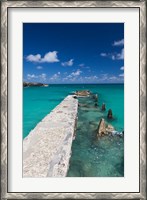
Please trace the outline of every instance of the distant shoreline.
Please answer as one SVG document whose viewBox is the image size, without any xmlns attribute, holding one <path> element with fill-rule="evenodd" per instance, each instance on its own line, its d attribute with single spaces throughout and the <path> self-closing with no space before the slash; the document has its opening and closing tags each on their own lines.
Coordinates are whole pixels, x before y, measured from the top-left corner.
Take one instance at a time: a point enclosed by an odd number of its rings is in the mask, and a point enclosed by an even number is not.
<svg viewBox="0 0 147 200">
<path fill-rule="evenodd" d="M 35 82 L 23 82 L 23 87 L 28 87 L 32 86 L 33 87 L 38 87 L 36 86 L 41 87 L 48 87 L 48 84 Z"/>
<path fill-rule="evenodd" d="M 43 87 L 43 85 L 124 85 L 124 83 L 41 83 Z M 31 85 L 29 86 L 33 86 L 35 85 Z M 41 85 L 37 85 L 35 86 L 39 86 Z"/>
</svg>

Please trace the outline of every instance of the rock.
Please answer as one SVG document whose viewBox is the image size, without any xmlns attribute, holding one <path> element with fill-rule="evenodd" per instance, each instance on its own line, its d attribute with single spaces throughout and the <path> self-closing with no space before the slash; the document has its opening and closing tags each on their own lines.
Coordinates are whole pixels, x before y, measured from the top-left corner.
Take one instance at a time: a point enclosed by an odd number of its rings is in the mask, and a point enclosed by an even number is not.
<svg viewBox="0 0 147 200">
<path fill-rule="evenodd" d="M 98 105 L 99 104 L 95 103 L 95 107 L 98 107 Z"/>
<path fill-rule="evenodd" d="M 82 97 L 89 96 L 90 95 L 90 91 L 86 90 L 80 90 L 82 91 L 77 91 L 76 90 L 75 95 L 80 96 L 84 96 Z"/>
<path fill-rule="evenodd" d="M 116 131 L 112 131 L 111 135 L 114 136 L 118 134 L 118 132 Z"/>
<path fill-rule="evenodd" d="M 107 118 L 110 119 L 114 118 L 113 117 L 111 108 L 110 110 L 109 108 Z"/>
<path fill-rule="evenodd" d="M 120 132 L 119 131 L 117 135 L 121 137 L 125 136 L 124 135 L 124 131 Z"/>
<path fill-rule="evenodd" d="M 98 128 L 97 136 L 98 135 L 99 136 L 111 134 L 112 136 L 115 131 L 114 127 L 112 125 L 108 124 L 107 128 L 106 125 L 106 124 L 104 119 L 102 118 L 99 123 Z"/>
<path fill-rule="evenodd" d="M 102 111 L 105 111 L 106 109 L 104 102 L 102 105 Z"/>
<path fill-rule="evenodd" d="M 97 135 L 99 136 L 103 136 L 101 135 L 106 134 L 106 127 L 105 120 L 102 118 L 99 123 L 98 128 Z"/>
<path fill-rule="evenodd" d="M 114 127 L 112 125 L 108 124 L 107 129 L 113 131 L 114 129 Z"/>
<path fill-rule="evenodd" d="M 48 87 L 48 84 L 39 83 L 27 82 L 23 82 L 23 87 L 36 86 L 41 86 Z"/>
<path fill-rule="evenodd" d="M 98 100 L 98 95 L 97 94 L 93 94 L 92 97 L 95 101 L 96 103 Z"/>
<path fill-rule="evenodd" d="M 29 83 L 25 82 L 23 82 L 23 87 L 28 87 L 29 85 Z"/>
<path fill-rule="evenodd" d="M 124 136 L 124 131 L 120 132 L 119 136 L 122 137 Z"/>
<path fill-rule="evenodd" d="M 113 126 L 109 124 L 106 129 L 107 134 L 112 134 L 115 130 Z"/>
<path fill-rule="evenodd" d="M 124 135 L 124 133 L 123 132 L 113 131 L 112 130 L 112 134 L 111 132 L 112 136 L 116 136 L 123 137 Z"/>
</svg>

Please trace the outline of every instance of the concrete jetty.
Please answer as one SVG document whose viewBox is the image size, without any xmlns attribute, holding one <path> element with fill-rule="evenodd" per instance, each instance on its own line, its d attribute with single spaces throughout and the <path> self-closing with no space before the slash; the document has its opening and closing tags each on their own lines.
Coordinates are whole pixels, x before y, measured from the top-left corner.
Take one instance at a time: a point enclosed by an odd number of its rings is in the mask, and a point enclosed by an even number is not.
<svg viewBox="0 0 147 200">
<path fill-rule="evenodd" d="M 74 95 L 69 95 L 50 113 L 40 122 L 37 125 L 29 134 L 23 141 L 23 177 L 66 177 L 69 166 L 69 161 L 71 154 L 71 148 L 76 126 L 78 107 L 78 100 L 72 97 Z"/>
</svg>

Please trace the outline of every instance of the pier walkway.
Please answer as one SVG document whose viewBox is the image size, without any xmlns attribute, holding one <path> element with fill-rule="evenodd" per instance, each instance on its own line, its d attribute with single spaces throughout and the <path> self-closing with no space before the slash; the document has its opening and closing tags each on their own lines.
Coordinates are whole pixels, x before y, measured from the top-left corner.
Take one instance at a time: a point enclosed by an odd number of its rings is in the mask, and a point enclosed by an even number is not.
<svg viewBox="0 0 147 200">
<path fill-rule="evenodd" d="M 77 115 L 78 109 L 78 100 L 69 95 L 50 113 L 40 122 L 37 125 L 29 134 L 23 141 L 23 177 L 66 177 L 69 166 L 69 161 L 71 154 L 71 148 L 76 126 Z"/>
</svg>

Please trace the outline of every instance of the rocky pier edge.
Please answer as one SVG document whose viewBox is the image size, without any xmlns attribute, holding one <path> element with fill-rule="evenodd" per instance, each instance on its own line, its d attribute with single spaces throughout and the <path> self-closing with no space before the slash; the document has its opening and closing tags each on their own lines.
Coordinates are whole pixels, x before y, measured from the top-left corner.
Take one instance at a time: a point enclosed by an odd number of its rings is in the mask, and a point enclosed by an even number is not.
<svg viewBox="0 0 147 200">
<path fill-rule="evenodd" d="M 69 166 L 69 161 L 71 156 L 71 152 L 72 142 L 73 141 L 76 127 L 78 110 L 78 100 L 74 98 L 74 95 L 69 95 L 56 107 L 40 122 L 37 125 L 29 134 L 23 141 L 23 177 L 65 177 L 67 174 Z"/>
</svg>

